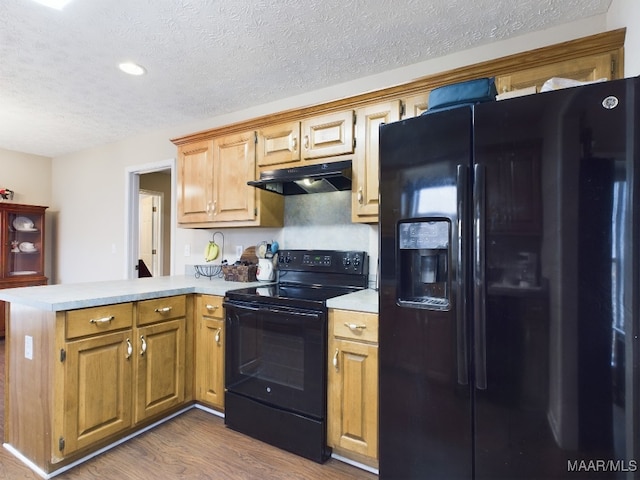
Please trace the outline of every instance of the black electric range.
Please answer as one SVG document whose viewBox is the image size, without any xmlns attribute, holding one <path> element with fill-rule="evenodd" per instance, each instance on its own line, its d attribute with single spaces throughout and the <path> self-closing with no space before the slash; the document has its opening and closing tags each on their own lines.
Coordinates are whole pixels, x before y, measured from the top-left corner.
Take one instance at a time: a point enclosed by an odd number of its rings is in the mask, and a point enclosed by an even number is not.
<svg viewBox="0 0 640 480">
<path fill-rule="evenodd" d="M 278 282 L 228 291 L 224 303 L 226 315 L 225 356 L 225 424 L 235 430 L 318 462 L 323 462 L 329 457 L 331 450 L 326 444 L 326 393 L 328 326 L 326 300 L 365 288 L 368 284 L 368 258 L 365 252 L 317 250 L 287 250 L 279 252 L 278 267 Z"/>
<path fill-rule="evenodd" d="M 368 256 L 364 251 L 300 250 L 287 250 L 279 252 L 277 267 L 279 282 L 228 291 L 227 296 L 228 300 L 248 301 L 305 308 L 323 307 L 328 299 L 366 288 L 368 284 Z"/>
</svg>

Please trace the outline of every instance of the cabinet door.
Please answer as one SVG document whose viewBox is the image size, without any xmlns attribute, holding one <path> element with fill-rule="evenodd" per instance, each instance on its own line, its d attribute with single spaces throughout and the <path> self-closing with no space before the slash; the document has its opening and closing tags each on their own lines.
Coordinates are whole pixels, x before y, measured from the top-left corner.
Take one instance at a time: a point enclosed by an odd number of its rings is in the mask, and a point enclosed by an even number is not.
<svg viewBox="0 0 640 480">
<path fill-rule="evenodd" d="M 258 131 L 257 144 L 257 165 L 260 167 L 300 162 L 301 158 L 300 153 L 300 121 L 295 121 L 272 126 L 265 127 Z"/>
<path fill-rule="evenodd" d="M 605 53 L 561 62 L 548 64 L 538 67 L 523 70 L 507 75 L 496 77 L 496 86 L 499 94 L 534 86 L 539 90 L 546 81 L 553 77 L 567 78 L 582 81 L 592 81 L 603 78 L 610 80 L 616 78 L 616 71 L 614 63 L 614 53 Z"/>
<path fill-rule="evenodd" d="M 365 107 L 357 110 L 356 115 L 357 120 L 356 131 L 357 147 L 353 162 L 353 172 L 352 221 L 373 223 L 378 221 L 379 191 L 378 185 L 379 139 L 379 128 L 381 124 L 397 121 L 400 117 L 400 100 L 394 100 Z"/>
<path fill-rule="evenodd" d="M 213 141 L 202 141 L 196 143 L 180 146 L 178 153 L 178 163 L 177 180 L 178 190 L 177 199 L 179 223 L 194 223 L 211 221 L 213 213 Z"/>
<path fill-rule="evenodd" d="M 184 401 L 185 389 L 185 318 L 147 326 L 137 329 L 137 337 L 135 342 L 137 362 L 135 393 L 135 423 L 179 405 Z"/>
<path fill-rule="evenodd" d="M 240 134 L 222 137 L 214 139 L 214 185 L 213 222 L 246 221 L 255 220 L 256 204 L 256 189 L 247 185 L 247 182 L 255 179 L 256 172 L 255 159 L 255 132 L 251 131 Z"/>
<path fill-rule="evenodd" d="M 62 452 L 65 456 L 124 430 L 131 426 L 132 347 L 131 340 L 132 330 L 128 330 L 115 333 L 106 334 L 66 343 L 64 414 L 64 448 Z"/>
<path fill-rule="evenodd" d="M 302 132 L 302 155 L 304 160 L 352 153 L 354 150 L 354 112 L 351 110 L 323 115 L 303 120 L 301 128 Z"/>
<path fill-rule="evenodd" d="M 225 330 L 224 311 L 222 305 L 222 297 L 202 296 L 198 298 L 198 324 L 196 334 L 196 400 L 206 403 L 211 406 L 223 410 L 224 406 L 224 338 Z"/>
<path fill-rule="evenodd" d="M 403 109 L 402 118 L 411 118 L 419 116 L 423 113 L 428 109 L 428 102 L 429 92 L 425 92 L 420 94 L 408 97 L 403 100 Z"/>
<path fill-rule="evenodd" d="M 377 459 L 378 439 L 378 351 L 377 345 L 339 339 L 334 337 L 330 342 L 329 353 L 331 357 L 328 378 L 328 442 L 330 446 L 342 448 L 373 459 Z"/>
<path fill-rule="evenodd" d="M 0 203 L 0 288 L 9 288 L 23 282 L 38 280 L 43 283 L 47 280 L 44 276 L 45 228 L 45 207 L 9 203 L 5 204 Z"/>
<path fill-rule="evenodd" d="M 196 332 L 196 400 L 203 402 L 215 408 L 224 409 L 224 311 L 222 307 L 222 297 L 203 296 L 198 299 L 198 324 Z"/>
</svg>

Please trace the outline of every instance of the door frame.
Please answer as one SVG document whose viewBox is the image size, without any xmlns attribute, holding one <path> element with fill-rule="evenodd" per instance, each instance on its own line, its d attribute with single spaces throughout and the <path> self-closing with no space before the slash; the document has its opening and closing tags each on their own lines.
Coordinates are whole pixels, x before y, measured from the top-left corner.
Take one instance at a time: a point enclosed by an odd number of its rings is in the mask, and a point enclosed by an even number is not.
<svg viewBox="0 0 640 480">
<path fill-rule="evenodd" d="M 129 279 L 137 278 L 137 270 L 139 251 L 138 243 L 139 231 L 139 178 L 141 174 L 153 173 L 170 169 L 171 183 L 171 193 L 172 201 L 170 207 L 170 226 L 171 230 L 170 251 L 170 274 L 174 275 L 175 261 L 175 234 L 177 227 L 176 211 L 174 207 L 177 189 L 176 176 L 176 158 L 165 160 L 141 165 L 126 167 L 125 172 L 125 184 L 126 188 L 125 197 L 125 236 L 124 240 L 125 250 L 124 278 Z"/>
</svg>

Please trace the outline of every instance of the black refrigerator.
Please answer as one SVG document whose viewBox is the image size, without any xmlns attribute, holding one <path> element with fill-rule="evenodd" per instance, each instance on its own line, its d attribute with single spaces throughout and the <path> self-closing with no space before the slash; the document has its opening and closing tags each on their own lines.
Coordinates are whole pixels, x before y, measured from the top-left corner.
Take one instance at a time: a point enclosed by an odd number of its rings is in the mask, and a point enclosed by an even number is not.
<svg viewBox="0 0 640 480">
<path fill-rule="evenodd" d="M 640 478 L 638 346 L 640 299 L 640 100 L 639 77 L 450 109 L 380 126 L 380 186 L 379 467 L 381 479 L 518 479 Z"/>
</svg>

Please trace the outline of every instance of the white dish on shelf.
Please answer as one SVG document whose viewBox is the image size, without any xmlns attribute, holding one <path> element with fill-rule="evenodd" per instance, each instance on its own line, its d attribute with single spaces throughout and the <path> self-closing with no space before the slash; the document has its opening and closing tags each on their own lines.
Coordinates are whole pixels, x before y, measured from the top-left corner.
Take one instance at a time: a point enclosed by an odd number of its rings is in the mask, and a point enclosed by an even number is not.
<svg viewBox="0 0 640 480">
<path fill-rule="evenodd" d="M 30 271 L 24 270 L 26 271 L 17 271 L 9 272 L 9 275 L 14 276 L 28 275 L 32 275 L 37 274 L 37 271 Z"/>
<path fill-rule="evenodd" d="M 19 216 L 14 219 L 12 223 L 15 229 L 19 231 L 36 231 L 33 221 L 27 217 Z"/>
<path fill-rule="evenodd" d="M 21 242 L 18 247 L 20 251 L 26 253 L 37 252 L 37 248 L 36 247 L 33 243 L 29 242 Z"/>
</svg>

